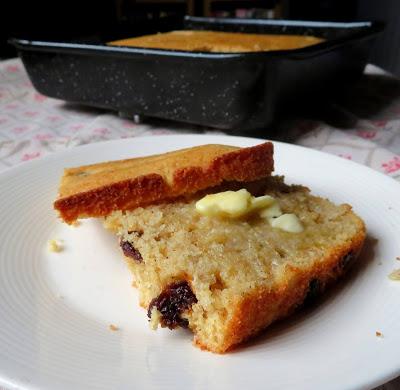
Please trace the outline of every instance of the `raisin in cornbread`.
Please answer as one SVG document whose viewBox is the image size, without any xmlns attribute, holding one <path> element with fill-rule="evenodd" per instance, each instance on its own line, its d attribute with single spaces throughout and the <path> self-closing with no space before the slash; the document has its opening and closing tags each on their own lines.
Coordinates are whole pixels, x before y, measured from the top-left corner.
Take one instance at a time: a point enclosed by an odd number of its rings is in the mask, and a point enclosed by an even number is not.
<svg viewBox="0 0 400 390">
<path fill-rule="evenodd" d="M 134 276 L 134 282 L 139 290 L 140 304 L 146 309 L 152 327 L 162 326 L 172 328 L 187 327 L 193 331 L 196 345 L 214 352 L 222 353 L 261 331 L 271 323 L 288 315 L 314 295 L 321 292 L 347 270 L 358 255 L 365 238 L 365 227 L 363 221 L 353 213 L 350 205 L 335 205 L 327 200 L 311 195 L 307 187 L 286 185 L 281 177 L 269 176 L 273 167 L 270 143 L 251 148 L 227 150 L 203 162 L 192 158 L 190 151 L 185 151 L 187 159 L 179 164 L 169 155 L 157 156 L 155 166 L 147 166 L 146 159 L 134 163 L 147 173 L 166 171 L 173 177 L 175 167 L 197 173 L 196 177 L 202 184 L 193 189 L 180 185 L 178 191 L 169 189 L 155 201 L 146 202 L 145 193 L 137 192 L 143 199 L 136 199 L 132 208 L 122 210 L 112 206 L 103 214 L 105 227 L 117 234 L 126 261 Z M 234 218 L 204 216 L 196 208 L 196 203 L 206 195 L 228 190 L 235 191 L 245 189 L 255 196 L 270 195 L 275 199 L 283 213 L 297 216 L 303 228 L 295 234 L 271 226 L 270 221 L 255 213 Z M 79 192 L 79 185 L 75 192 L 63 187 L 69 197 L 79 195 L 90 204 L 87 210 L 81 208 L 78 215 L 75 210 L 73 216 L 99 216 L 98 210 L 91 206 L 93 190 L 106 196 L 103 186 L 91 187 L 88 193 Z M 105 166 L 99 165 L 77 168 L 75 172 L 104 172 Z M 115 185 L 119 163 L 124 171 L 127 162 L 111 163 L 115 178 L 110 185 Z M 70 222 L 72 215 L 65 210 L 60 214 Z M 214 170 L 221 164 L 214 164 L 222 158 L 224 169 Z M 67 187 L 73 185 L 76 178 L 69 177 Z M 137 172 L 131 169 L 132 180 L 137 180 Z M 174 187 L 175 182 L 166 180 L 164 185 Z M 259 163 L 264 169 L 255 169 Z M 261 159 L 256 162 L 257 153 Z M 191 182 L 195 187 L 197 180 Z"/>
<path fill-rule="evenodd" d="M 128 46 L 148 48 L 204 52 L 228 52 L 232 53 L 264 51 L 297 49 L 323 42 L 323 39 L 312 36 L 296 35 L 258 34 L 210 31 L 184 30 L 178 31 L 174 31 L 131 38 L 110 42 L 107 44 L 115 46 Z"/>
</svg>

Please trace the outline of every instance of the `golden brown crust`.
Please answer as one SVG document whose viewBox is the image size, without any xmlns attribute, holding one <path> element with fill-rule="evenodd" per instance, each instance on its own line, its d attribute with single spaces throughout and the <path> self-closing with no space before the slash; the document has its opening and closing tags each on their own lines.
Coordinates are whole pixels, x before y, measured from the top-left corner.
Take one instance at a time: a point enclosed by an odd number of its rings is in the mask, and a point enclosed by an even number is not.
<svg viewBox="0 0 400 390">
<path fill-rule="evenodd" d="M 366 234 L 365 225 L 359 219 L 360 229 L 351 241 L 338 248 L 334 248 L 330 253 L 311 268 L 300 269 L 288 266 L 285 275 L 285 279 L 271 291 L 261 288 L 252 291 L 244 297 L 240 298 L 237 303 L 235 313 L 229 322 L 223 344 L 218 346 L 208 345 L 195 338 L 194 342 L 198 347 L 218 353 L 224 353 L 250 337 L 256 335 L 273 322 L 286 317 L 302 305 L 310 291 L 311 282 L 317 281 L 318 289 L 318 294 L 323 292 L 327 287 L 335 282 L 349 268 L 346 262 L 348 256 L 353 256 L 352 261 L 359 255 L 365 239 Z"/>
<path fill-rule="evenodd" d="M 59 190 L 59 197 L 54 204 L 55 209 L 59 211 L 61 218 L 68 223 L 73 223 L 76 219 L 84 217 L 98 217 L 107 215 L 116 210 L 127 210 L 163 201 L 172 199 L 229 181 L 252 181 L 269 175 L 273 170 L 273 145 L 268 142 L 252 147 L 244 148 L 222 145 L 206 145 L 154 156 L 97 164 L 75 168 L 65 170 Z"/>
</svg>

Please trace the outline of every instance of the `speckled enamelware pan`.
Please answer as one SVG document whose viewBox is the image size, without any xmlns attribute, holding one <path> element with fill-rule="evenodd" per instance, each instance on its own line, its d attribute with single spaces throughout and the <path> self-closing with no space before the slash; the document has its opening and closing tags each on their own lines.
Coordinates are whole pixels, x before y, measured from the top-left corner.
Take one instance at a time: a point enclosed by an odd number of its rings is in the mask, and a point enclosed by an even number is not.
<svg viewBox="0 0 400 390">
<path fill-rule="evenodd" d="M 160 118 L 230 130 L 251 130 L 265 127 L 281 112 L 290 110 L 296 102 L 329 90 L 361 74 L 367 61 L 373 38 L 384 28 L 381 22 L 336 23 L 248 19 L 218 19 L 185 17 L 184 29 L 228 31 L 268 34 L 292 34 L 311 35 L 327 39 L 321 43 L 301 49 L 278 51 L 243 53 L 218 53 L 194 52 L 58 42 L 18 40 L 11 41 L 16 47 L 34 86 L 42 94 L 85 105 L 105 108 L 131 115 Z"/>
</svg>

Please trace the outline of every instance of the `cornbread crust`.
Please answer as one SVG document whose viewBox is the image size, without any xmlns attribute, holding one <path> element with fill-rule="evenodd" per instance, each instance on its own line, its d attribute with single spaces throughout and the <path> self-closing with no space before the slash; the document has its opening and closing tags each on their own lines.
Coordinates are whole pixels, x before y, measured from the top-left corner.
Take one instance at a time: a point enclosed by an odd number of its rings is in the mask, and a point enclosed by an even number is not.
<svg viewBox="0 0 400 390">
<path fill-rule="evenodd" d="M 345 257 L 349 255 L 353 256 L 353 260 L 357 258 L 362 248 L 366 235 L 365 226 L 361 224 L 359 232 L 350 243 L 339 248 L 335 248 L 320 262 L 309 269 L 301 269 L 288 265 L 285 277 L 278 286 L 274 286 L 273 290 L 260 288 L 250 292 L 237 302 L 235 312 L 227 326 L 227 332 L 224 338 L 224 343 L 219 345 L 205 344 L 195 336 L 193 341 L 195 345 L 202 349 L 209 350 L 218 353 L 224 353 L 235 348 L 240 343 L 258 334 L 275 321 L 283 319 L 291 314 L 304 304 L 310 291 L 310 286 L 313 280 L 318 280 L 318 295 L 322 293 L 348 270 L 348 266 L 343 267 L 341 263 Z"/>
<path fill-rule="evenodd" d="M 243 182 L 252 181 L 269 175 L 273 170 L 273 145 L 269 142 L 252 147 L 244 148 L 222 145 L 205 145 L 181 150 L 161 155 L 90 165 L 76 168 L 65 169 L 61 182 L 59 192 L 59 197 L 54 203 L 54 207 L 65 222 L 71 224 L 78 218 L 95 217 L 105 216 L 116 210 L 128 210 L 172 199 L 229 181 L 239 181 Z"/>
</svg>

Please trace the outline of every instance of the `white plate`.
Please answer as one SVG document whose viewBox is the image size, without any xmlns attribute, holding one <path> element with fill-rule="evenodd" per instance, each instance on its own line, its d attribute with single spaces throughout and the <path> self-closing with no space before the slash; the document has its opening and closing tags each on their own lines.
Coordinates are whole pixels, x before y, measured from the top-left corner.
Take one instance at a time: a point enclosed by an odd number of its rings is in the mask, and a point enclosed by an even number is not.
<svg viewBox="0 0 400 390">
<path fill-rule="evenodd" d="M 367 223 L 369 237 L 362 258 L 363 265 L 317 307 L 282 323 L 239 350 L 225 355 L 217 355 L 199 350 L 191 345 L 190 332 L 162 330 L 153 333 L 148 327 L 145 311 L 137 306 L 137 293 L 130 285 L 130 276 L 123 262 L 116 240 L 103 229 L 98 221 L 86 219 L 78 229 L 58 222 L 52 206 L 63 167 L 157 153 L 199 144 L 218 143 L 246 146 L 257 144 L 262 140 L 220 136 L 168 136 L 123 140 L 94 144 L 65 151 L 9 170 L 0 175 L 0 377 L 4 385 L 26 389 L 151 389 L 156 388 L 179 389 L 325 389 L 367 389 L 387 381 L 400 374 L 399 348 L 400 344 L 400 282 L 389 281 L 387 275 L 400 264 L 395 258 L 400 255 L 400 185 L 395 181 L 365 167 L 327 154 L 287 144 L 275 143 L 276 172 L 287 176 L 288 181 L 309 185 L 314 193 L 329 197 L 335 202 L 350 202 Z M 50 238 L 64 239 L 65 249 L 62 253 L 49 253 L 45 245 Z M 120 331 L 110 331 L 109 324 L 118 326 Z M 383 338 L 376 336 L 375 331 L 383 332 Z"/>
</svg>

